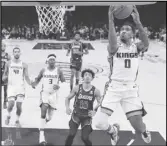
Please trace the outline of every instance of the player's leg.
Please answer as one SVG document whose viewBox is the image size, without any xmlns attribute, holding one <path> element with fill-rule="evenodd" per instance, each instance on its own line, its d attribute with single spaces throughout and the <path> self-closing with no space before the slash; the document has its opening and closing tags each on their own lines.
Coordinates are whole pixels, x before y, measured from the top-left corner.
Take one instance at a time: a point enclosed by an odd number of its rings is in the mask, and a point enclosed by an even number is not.
<svg viewBox="0 0 167 146">
<path fill-rule="evenodd" d="M 75 76 L 76 78 L 76 85 L 80 84 L 79 83 L 80 76 L 82 64 L 82 59 L 81 61 L 77 63 Z"/>
<path fill-rule="evenodd" d="M 8 86 L 7 93 L 8 97 L 8 101 L 7 114 L 5 121 L 5 124 L 8 125 L 10 121 L 11 115 L 11 113 L 15 104 L 16 97 L 15 94 L 16 96 L 14 89 L 14 87 Z"/>
<path fill-rule="evenodd" d="M 51 94 L 48 98 L 48 103 L 49 105 L 46 116 L 46 122 L 49 122 L 52 118 L 55 111 L 56 109 L 57 111 L 57 107 L 56 107 L 58 100 L 57 102 L 58 98 L 58 91 L 54 92 L 56 93 Z"/>
<path fill-rule="evenodd" d="M 95 116 L 94 122 L 96 127 L 97 128 L 101 130 L 106 131 L 111 137 L 111 143 L 112 145 L 116 145 L 118 142 L 119 138 L 118 133 L 120 128 L 119 124 L 115 124 L 117 123 L 113 124 L 113 125 L 108 122 L 108 120 L 112 114 L 114 112 L 110 110 L 112 109 L 110 109 L 105 107 L 100 107 L 102 108 L 99 108 Z"/>
<path fill-rule="evenodd" d="M 76 70 L 75 69 L 72 65 L 71 67 L 71 71 L 70 84 L 70 89 L 72 92 L 73 86 L 74 78 Z"/>
<path fill-rule="evenodd" d="M 65 146 L 71 146 L 73 143 L 73 141 L 77 132 L 78 128 L 80 124 L 80 120 L 76 115 L 72 114 L 71 119 L 69 123 L 69 129 L 70 127 L 69 132 L 69 133 L 67 137 L 65 142 Z"/>
<path fill-rule="evenodd" d="M 81 123 L 82 130 L 81 137 L 82 141 L 84 142 L 85 146 L 92 146 L 92 143 L 90 139 L 89 138 L 89 137 L 93 130 L 92 129 L 92 125 L 91 127 L 92 121 L 92 119 L 91 118 L 88 118 L 84 119 Z"/>
<path fill-rule="evenodd" d="M 97 128 L 101 130 L 106 131 L 111 137 L 111 141 L 112 145 L 116 145 L 119 139 L 118 133 L 119 131 L 119 125 L 117 124 L 113 124 L 113 125 L 108 122 L 109 117 L 110 117 L 116 108 L 118 103 L 120 102 L 121 98 L 121 92 L 115 91 L 113 90 L 116 90 L 112 87 L 113 86 L 108 84 L 107 86 L 106 84 L 106 92 L 105 90 L 103 101 L 101 106 L 98 110 L 96 114 L 93 119 L 93 121 L 96 127 Z"/>
<path fill-rule="evenodd" d="M 46 121 L 46 117 L 47 111 L 49 107 L 50 106 L 46 103 L 42 103 L 40 107 L 41 107 L 41 115 L 40 126 L 39 131 L 40 129 L 39 142 L 40 143 L 45 142 L 44 129 L 45 131 Z"/>
<path fill-rule="evenodd" d="M 53 116 L 54 112 L 56 109 L 55 109 L 50 106 L 49 106 L 47 111 L 46 118 L 45 119 L 47 124 L 50 120 L 51 122 L 51 120 Z"/>
<path fill-rule="evenodd" d="M 10 121 L 11 117 L 11 113 L 15 104 L 15 101 L 16 97 L 14 96 L 10 96 L 9 98 L 8 96 L 8 101 L 7 114 L 5 121 L 5 124 L 8 125 Z"/>
<path fill-rule="evenodd" d="M 146 143 L 150 143 L 151 141 L 151 136 L 150 132 L 147 131 L 145 123 L 143 122 L 143 118 L 141 118 L 147 114 L 145 110 L 144 111 L 144 107 L 140 99 L 139 100 L 138 88 L 139 87 L 135 86 L 131 90 L 127 91 L 127 95 L 129 95 L 123 99 L 121 104 L 122 104 L 123 109 L 126 114 L 127 117 L 133 128 L 135 129 L 136 133 L 140 133 L 141 134 L 143 139 Z"/>
<path fill-rule="evenodd" d="M 4 85 L 4 101 L 3 108 L 6 109 L 7 107 L 7 85 Z"/>
<path fill-rule="evenodd" d="M 75 74 L 76 79 L 76 83 L 74 84 L 78 85 L 79 83 L 80 73 L 81 72 L 77 70 Z"/>
<path fill-rule="evenodd" d="M 18 127 L 22 126 L 20 124 L 20 117 L 22 113 L 22 104 L 25 97 L 25 95 L 23 94 L 19 94 L 15 97 L 17 97 L 16 104 L 16 122 L 15 123 L 17 127 Z"/>
</svg>

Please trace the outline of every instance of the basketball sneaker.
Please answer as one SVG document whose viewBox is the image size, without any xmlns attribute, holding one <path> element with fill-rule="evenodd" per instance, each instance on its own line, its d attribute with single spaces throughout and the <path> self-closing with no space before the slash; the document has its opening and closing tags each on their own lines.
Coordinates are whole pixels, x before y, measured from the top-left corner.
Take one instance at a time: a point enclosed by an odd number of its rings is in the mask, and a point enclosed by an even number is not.
<svg viewBox="0 0 167 146">
<path fill-rule="evenodd" d="M 45 131 L 40 131 L 39 136 L 39 144 L 42 145 L 46 145 L 47 143 L 45 139 L 44 132 Z"/>
<path fill-rule="evenodd" d="M 42 142 L 38 145 L 42 146 L 46 146 L 47 144 L 47 142 L 43 141 L 45 142 Z"/>
<path fill-rule="evenodd" d="M 145 132 L 140 135 L 142 135 L 142 139 L 143 139 L 145 143 L 150 143 L 151 141 L 151 133 L 148 131 Z"/>
<path fill-rule="evenodd" d="M 117 145 L 119 138 L 118 134 L 120 129 L 120 128 L 119 124 L 113 124 L 114 132 L 110 134 L 111 138 L 111 143 L 113 146 Z"/>
</svg>

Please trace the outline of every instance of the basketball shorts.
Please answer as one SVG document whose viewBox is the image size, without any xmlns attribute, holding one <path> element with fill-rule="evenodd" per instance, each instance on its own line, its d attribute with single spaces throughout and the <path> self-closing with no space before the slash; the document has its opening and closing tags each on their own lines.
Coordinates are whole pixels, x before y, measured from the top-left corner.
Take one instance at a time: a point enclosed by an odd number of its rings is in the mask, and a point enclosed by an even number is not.
<svg viewBox="0 0 167 146">
<path fill-rule="evenodd" d="M 71 61 L 70 69 L 75 69 L 77 71 L 81 71 L 82 65 L 82 59 L 80 58 L 72 58 Z"/>
<path fill-rule="evenodd" d="M 7 92 L 8 101 L 12 101 L 23 102 L 23 101 L 25 97 L 25 90 L 24 86 L 20 86 L 8 85 Z"/>
<path fill-rule="evenodd" d="M 140 115 L 144 116 L 147 114 L 145 110 L 144 109 L 143 103 L 141 101 L 139 97 L 139 89 L 136 83 L 125 83 L 114 81 L 110 82 L 106 88 L 106 90 L 103 101 L 102 100 L 101 112 L 103 112 L 109 115 L 111 115 L 114 111 L 118 105 L 118 104 L 122 104 L 121 105 L 127 117 L 128 118 L 136 115 Z"/>
<path fill-rule="evenodd" d="M 75 112 L 73 112 L 71 118 L 70 122 L 69 123 L 69 127 L 72 128 L 73 126 L 73 124 L 77 124 L 79 127 L 81 124 L 81 128 L 82 128 L 87 125 L 90 126 L 92 125 L 92 118 L 90 117 L 85 117 L 77 115 Z"/>
<path fill-rule="evenodd" d="M 56 109 L 57 105 L 58 91 L 53 93 L 45 92 L 46 91 L 41 91 L 40 96 L 40 108 L 42 104 L 47 104 L 51 106 L 52 108 L 56 110 L 57 108 Z"/>
</svg>

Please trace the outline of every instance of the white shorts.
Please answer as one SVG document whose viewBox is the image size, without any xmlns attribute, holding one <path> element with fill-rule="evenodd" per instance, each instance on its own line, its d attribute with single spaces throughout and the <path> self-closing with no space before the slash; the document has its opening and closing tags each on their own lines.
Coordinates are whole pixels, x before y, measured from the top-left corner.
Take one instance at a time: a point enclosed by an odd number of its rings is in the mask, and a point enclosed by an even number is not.
<svg viewBox="0 0 167 146">
<path fill-rule="evenodd" d="M 12 101 L 23 102 L 23 101 L 25 97 L 25 90 L 24 86 L 14 86 L 8 85 L 7 89 L 7 93 L 8 101 Z"/>
<path fill-rule="evenodd" d="M 110 115 L 113 113 L 116 108 L 118 104 L 122 104 L 121 105 L 127 117 L 128 118 L 135 115 L 143 115 L 143 117 L 146 113 L 146 110 L 145 112 L 143 104 L 141 101 L 139 97 L 139 89 L 136 83 L 124 83 L 115 81 L 111 81 L 111 83 L 109 83 L 107 89 L 106 87 L 106 92 L 104 96 L 104 98 L 102 102 L 102 106 L 101 111 L 106 113 Z"/>
<path fill-rule="evenodd" d="M 46 91 L 41 91 L 40 96 L 40 106 L 44 103 L 49 105 L 54 109 L 56 109 L 58 95 L 58 91 L 53 93 L 45 92 Z"/>
</svg>

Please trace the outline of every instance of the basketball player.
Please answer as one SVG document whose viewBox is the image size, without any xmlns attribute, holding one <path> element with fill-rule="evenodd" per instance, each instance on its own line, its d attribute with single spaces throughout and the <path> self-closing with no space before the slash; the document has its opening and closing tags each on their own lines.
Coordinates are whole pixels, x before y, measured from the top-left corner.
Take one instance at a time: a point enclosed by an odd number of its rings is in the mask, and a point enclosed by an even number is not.
<svg viewBox="0 0 167 146">
<path fill-rule="evenodd" d="M 65 145 L 66 146 L 71 146 L 73 142 L 73 140 L 77 132 L 79 126 L 81 125 L 82 131 L 82 140 L 86 146 L 91 146 L 92 144 L 92 143 L 89 139 L 89 135 L 91 134 L 92 130 L 91 123 L 92 125 L 92 118 L 96 112 L 98 107 L 99 107 L 101 99 L 100 91 L 95 87 L 91 84 L 91 82 L 93 79 L 95 75 L 93 71 L 89 69 L 86 69 L 82 71 L 83 84 L 78 85 L 74 88 L 70 94 L 66 99 L 65 103 L 66 107 L 66 112 L 69 116 L 72 113 L 71 119 L 69 123 L 70 129 L 69 134 L 66 140 Z M 70 108 L 70 100 L 75 97 L 74 108 L 73 113 L 72 110 Z M 93 110 L 93 105 L 95 98 L 97 101 L 97 105 Z"/>
<path fill-rule="evenodd" d="M 1 56 L 1 87 L 5 88 L 4 89 L 4 97 L 3 108 L 6 109 L 7 107 L 7 82 L 3 82 L 2 80 L 2 76 L 4 73 L 6 63 L 11 59 L 10 55 L 7 53 L 6 52 L 6 44 L 2 41 Z"/>
<path fill-rule="evenodd" d="M 139 62 L 138 53 L 147 51 L 149 44 L 147 36 L 140 21 L 139 14 L 135 6 L 134 8 L 134 12 L 132 13 L 132 17 L 136 27 L 139 31 L 140 35 L 140 42 L 136 44 L 133 42 L 133 38 L 135 30 L 133 24 L 134 23 L 126 23 L 121 27 L 120 32 L 120 43 L 118 44 L 115 30 L 113 12 L 114 14 L 114 7 L 111 6 L 109 10 L 109 44 L 108 49 L 109 55 L 109 59 L 111 70 L 110 80 L 107 85 L 105 91 L 105 95 L 102 104 L 101 108 L 98 109 L 96 116 L 96 127 L 102 130 L 106 130 L 110 133 L 114 132 L 114 128 L 108 123 L 108 119 L 114 111 L 118 103 L 120 103 L 130 123 L 137 133 L 140 133 L 143 139 L 147 143 L 151 143 L 151 134 L 147 131 L 146 126 L 143 122 L 142 116 L 146 114 L 142 103 L 138 95 L 138 87 L 136 83 L 136 79 L 138 71 Z M 111 140 L 112 145 L 116 145 L 118 140 L 118 132 L 117 130 Z"/>
<path fill-rule="evenodd" d="M 59 79 L 61 82 L 65 82 L 65 79 L 63 73 L 60 68 L 56 67 L 56 55 L 52 54 L 49 54 L 47 58 L 48 65 L 47 67 L 42 69 L 39 74 L 38 76 L 32 84 L 33 87 L 37 86 L 40 81 L 42 81 L 42 90 L 40 94 L 41 96 L 40 100 L 41 116 L 40 132 L 39 141 L 40 144 L 46 144 L 45 136 L 44 135 L 44 131 L 46 123 L 50 121 L 52 117 L 54 110 L 56 110 L 56 103 L 58 96 L 57 98 L 57 93 L 60 87 L 59 86 Z"/>
<path fill-rule="evenodd" d="M 31 85 L 31 82 L 29 78 L 28 72 L 28 68 L 27 64 L 23 63 L 20 59 L 21 52 L 20 48 L 16 47 L 13 49 L 13 53 L 14 59 L 13 59 L 6 64 L 5 69 L 3 76 L 3 81 L 6 82 L 8 78 L 8 87 L 7 91 L 8 99 L 7 116 L 5 122 L 6 125 L 8 125 L 10 121 L 11 115 L 13 108 L 16 100 L 16 109 L 17 107 L 16 114 L 16 123 L 15 123 L 17 127 L 21 127 L 19 119 L 22 112 L 22 103 L 25 97 L 25 86 L 24 79 L 26 80 L 29 85 Z"/>
<path fill-rule="evenodd" d="M 68 49 L 67 56 L 68 56 L 71 50 L 71 67 L 70 65 L 71 73 L 70 84 L 70 88 L 71 92 L 73 88 L 73 83 L 74 77 L 75 75 L 76 81 L 76 85 L 80 84 L 79 83 L 80 71 L 81 71 L 82 63 L 82 57 L 85 53 L 85 55 L 88 54 L 88 47 L 87 49 L 86 45 L 83 44 L 80 39 L 81 39 L 80 34 L 81 33 L 77 32 L 75 34 L 74 40 L 70 45 Z"/>
</svg>

